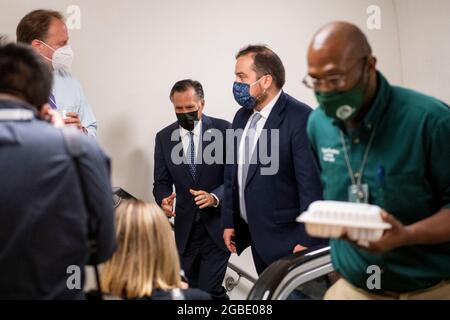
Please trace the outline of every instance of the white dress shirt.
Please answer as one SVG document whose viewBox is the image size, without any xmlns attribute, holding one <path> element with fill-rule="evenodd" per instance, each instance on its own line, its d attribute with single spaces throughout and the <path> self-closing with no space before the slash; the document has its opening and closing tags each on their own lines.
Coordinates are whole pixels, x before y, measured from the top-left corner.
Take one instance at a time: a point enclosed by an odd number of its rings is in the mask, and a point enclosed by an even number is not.
<svg viewBox="0 0 450 320">
<path fill-rule="evenodd" d="M 183 153 L 185 157 L 189 159 L 190 155 L 188 155 L 190 142 L 189 133 L 190 131 L 187 130 L 179 126 L 180 132 L 180 136 L 182 141 L 183 149 Z M 201 120 L 197 122 L 192 131 L 193 132 L 193 136 L 195 151 L 195 159 L 198 159 L 198 154 L 199 144 L 201 132 L 202 125 L 202 121 Z"/>
<path fill-rule="evenodd" d="M 195 124 L 193 131 L 192 129 L 193 135 L 194 144 L 195 152 L 195 163 L 197 163 L 199 149 L 201 149 L 200 144 L 200 141 L 202 133 L 202 119 Z M 180 131 L 180 135 L 183 147 L 183 153 L 184 155 L 188 160 L 190 155 L 188 155 L 190 142 L 189 133 L 190 131 L 187 130 L 179 126 Z M 217 203 L 214 207 L 217 208 L 219 205 L 219 199 L 215 194 L 211 193 L 210 194 L 216 199 Z M 207 192 L 209 191 L 205 190 L 203 190 Z M 199 151 L 202 152 L 201 150 Z"/>
<path fill-rule="evenodd" d="M 245 187 L 242 183 L 243 166 L 245 159 L 245 138 L 247 134 L 250 124 L 254 114 L 248 119 L 248 120 L 243 132 L 238 151 L 238 179 L 239 195 L 240 199 L 245 199 L 245 198 L 240 198 L 246 196 L 244 195 Z M 260 111 L 261 119 L 257 122 L 256 127 L 256 140 L 255 138 L 251 147 L 251 152 L 248 154 L 252 155 L 255 148 L 258 140 L 268 118 L 273 108 L 278 100 L 280 96 L 282 91 L 280 90 L 276 96 Z M 254 113 L 258 113 L 258 111 L 254 110 Z"/>
</svg>

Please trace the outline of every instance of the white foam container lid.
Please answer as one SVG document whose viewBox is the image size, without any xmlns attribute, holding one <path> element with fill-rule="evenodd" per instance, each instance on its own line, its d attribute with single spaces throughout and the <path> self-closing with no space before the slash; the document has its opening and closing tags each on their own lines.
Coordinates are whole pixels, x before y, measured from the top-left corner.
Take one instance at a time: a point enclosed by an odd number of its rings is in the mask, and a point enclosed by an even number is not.
<svg viewBox="0 0 450 320">
<path fill-rule="evenodd" d="M 324 238 L 338 238 L 346 234 L 352 240 L 357 241 L 361 245 L 366 246 L 371 242 L 379 240 L 382 237 L 384 230 L 391 228 L 391 225 L 383 221 L 380 214 L 381 208 L 375 205 L 335 201 L 317 201 L 310 204 L 307 211 L 301 214 L 297 219 L 298 222 L 305 223 L 307 233 L 312 236 Z"/>
</svg>

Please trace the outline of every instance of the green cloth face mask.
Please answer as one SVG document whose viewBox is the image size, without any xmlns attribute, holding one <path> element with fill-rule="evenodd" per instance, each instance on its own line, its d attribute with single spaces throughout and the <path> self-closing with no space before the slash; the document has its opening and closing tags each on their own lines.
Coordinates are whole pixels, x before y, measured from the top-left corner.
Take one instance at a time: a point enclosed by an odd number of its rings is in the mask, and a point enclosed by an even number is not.
<svg viewBox="0 0 450 320">
<path fill-rule="evenodd" d="M 349 121 L 355 118 L 364 101 L 364 93 L 368 85 L 368 83 L 361 87 L 361 83 L 364 79 L 364 70 L 357 84 L 351 89 L 347 91 L 337 91 L 325 92 L 315 91 L 316 98 L 320 106 L 324 111 L 327 116 L 344 122 Z"/>
<path fill-rule="evenodd" d="M 331 92 L 322 92 L 316 91 L 315 94 L 317 100 L 321 107 L 324 111 L 327 116 L 341 121 L 348 121 L 352 119 L 356 116 L 357 112 L 363 104 L 364 97 L 363 90 L 357 84 L 354 88 L 344 92 L 339 92 L 335 91 Z"/>
</svg>

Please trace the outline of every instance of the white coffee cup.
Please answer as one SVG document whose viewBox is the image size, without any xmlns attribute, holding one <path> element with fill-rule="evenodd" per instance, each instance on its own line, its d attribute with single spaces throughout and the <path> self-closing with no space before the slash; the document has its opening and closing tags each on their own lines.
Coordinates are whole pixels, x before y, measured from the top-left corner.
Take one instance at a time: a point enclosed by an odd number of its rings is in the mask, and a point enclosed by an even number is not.
<svg viewBox="0 0 450 320">
<path fill-rule="evenodd" d="M 57 111 L 63 120 L 68 118 L 67 115 L 68 111 L 65 109 L 58 109 L 55 111 Z"/>
</svg>

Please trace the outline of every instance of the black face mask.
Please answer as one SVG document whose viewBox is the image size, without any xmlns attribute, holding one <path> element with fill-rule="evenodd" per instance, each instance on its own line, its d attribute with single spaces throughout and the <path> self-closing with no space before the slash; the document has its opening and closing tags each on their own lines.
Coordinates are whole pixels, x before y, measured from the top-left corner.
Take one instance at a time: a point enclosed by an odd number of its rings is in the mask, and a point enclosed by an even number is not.
<svg viewBox="0 0 450 320">
<path fill-rule="evenodd" d="M 179 125 L 183 128 L 189 131 L 193 131 L 195 124 L 195 122 L 199 121 L 198 118 L 198 110 L 196 111 L 185 113 L 176 113 Z"/>
</svg>

